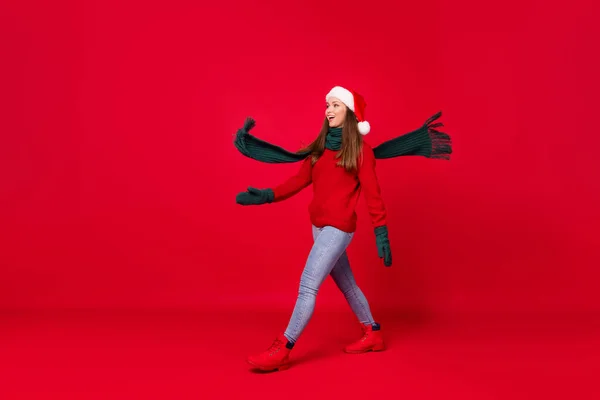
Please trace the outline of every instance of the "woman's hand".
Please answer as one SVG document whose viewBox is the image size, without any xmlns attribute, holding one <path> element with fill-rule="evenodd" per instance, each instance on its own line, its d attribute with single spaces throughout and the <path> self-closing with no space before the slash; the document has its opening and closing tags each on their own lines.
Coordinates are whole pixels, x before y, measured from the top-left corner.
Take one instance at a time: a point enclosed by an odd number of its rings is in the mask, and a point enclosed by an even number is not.
<svg viewBox="0 0 600 400">
<path fill-rule="evenodd" d="M 392 258 L 390 242 L 389 243 L 387 226 L 383 225 L 375 228 L 376 244 L 377 244 L 378 252 L 379 257 L 383 259 L 384 266 L 389 267 L 392 265 Z"/>
<path fill-rule="evenodd" d="M 236 203 L 243 205 L 259 205 L 272 202 L 274 198 L 274 194 L 272 189 L 259 189 L 252 187 L 248 187 L 247 191 L 238 193 L 236 197 Z"/>
</svg>

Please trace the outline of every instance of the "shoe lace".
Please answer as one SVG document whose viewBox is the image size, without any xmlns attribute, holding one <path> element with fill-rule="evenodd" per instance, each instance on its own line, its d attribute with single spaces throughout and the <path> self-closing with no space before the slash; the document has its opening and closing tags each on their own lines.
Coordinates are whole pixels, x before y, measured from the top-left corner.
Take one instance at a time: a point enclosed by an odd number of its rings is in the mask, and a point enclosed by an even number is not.
<svg viewBox="0 0 600 400">
<path fill-rule="evenodd" d="M 365 325 L 363 328 L 363 335 L 361 339 L 359 340 L 364 341 L 368 338 L 370 331 Z"/>
<path fill-rule="evenodd" d="M 283 344 L 283 342 L 279 339 L 277 337 L 268 349 L 268 351 L 271 355 L 272 354 L 280 350 L 280 349 Z"/>
</svg>

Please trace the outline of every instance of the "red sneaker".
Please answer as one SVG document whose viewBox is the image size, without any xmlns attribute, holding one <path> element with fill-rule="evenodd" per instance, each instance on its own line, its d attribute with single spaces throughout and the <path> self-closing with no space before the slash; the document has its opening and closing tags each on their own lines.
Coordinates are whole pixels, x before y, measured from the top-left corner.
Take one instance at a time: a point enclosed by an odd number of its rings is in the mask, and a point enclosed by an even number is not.
<svg viewBox="0 0 600 400">
<path fill-rule="evenodd" d="M 347 353 L 355 354 L 364 353 L 370 351 L 383 351 L 385 348 L 385 344 L 383 340 L 383 336 L 379 324 L 375 323 L 374 325 L 370 325 L 366 326 L 361 323 L 361 327 L 363 334 L 362 338 L 355 342 L 345 347 L 344 350 Z"/>
<path fill-rule="evenodd" d="M 291 349 L 293 346 L 283 334 L 280 334 L 266 351 L 259 354 L 248 357 L 247 362 L 263 371 L 284 370 L 289 368 L 289 356 Z"/>
</svg>

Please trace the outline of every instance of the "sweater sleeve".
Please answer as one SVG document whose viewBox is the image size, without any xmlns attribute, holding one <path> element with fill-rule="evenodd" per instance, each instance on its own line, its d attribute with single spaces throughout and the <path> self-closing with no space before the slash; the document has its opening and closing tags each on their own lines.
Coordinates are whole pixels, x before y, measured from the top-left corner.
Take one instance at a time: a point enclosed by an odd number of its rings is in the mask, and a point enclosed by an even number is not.
<svg viewBox="0 0 600 400">
<path fill-rule="evenodd" d="M 374 228 L 385 225 L 386 225 L 387 212 L 382 197 L 380 188 L 375 169 L 376 165 L 376 160 L 371 146 L 370 146 L 363 141 L 362 160 L 358 170 L 358 178 L 365 196 L 367 206 L 372 222 Z"/>
<path fill-rule="evenodd" d="M 277 186 L 273 188 L 274 196 L 274 202 L 282 201 L 291 197 L 299 192 L 310 184 L 312 183 L 312 170 L 311 157 L 309 156 L 303 161 L 299 170 L 296 174 Z"/>
</svg>

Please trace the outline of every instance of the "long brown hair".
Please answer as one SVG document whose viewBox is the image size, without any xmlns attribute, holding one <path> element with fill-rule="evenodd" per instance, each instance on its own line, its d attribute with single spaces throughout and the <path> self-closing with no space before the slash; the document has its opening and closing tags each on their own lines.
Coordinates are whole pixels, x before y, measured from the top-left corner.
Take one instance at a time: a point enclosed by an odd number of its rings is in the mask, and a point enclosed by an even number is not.
<svg viewBox="0 0 600 400">
<path fill-rule="evenodd" d="M 358 130 L 358 123 L 355 113 L 347 107 L 346 115 L 342 130 L 342 142 L 340 151 L 336 154 L 336 158 L 339 158 L 337 165 L 343 167 L 350 172 L 357 169 L 362 148 L 363 139 Z M 325 118 L 318 136 L 313 142 L 301 149 L 297 152 L 306 152 L 310 151 L 311 155 L 311 161 L 313 165 L 315 164 L 324 152 L 329 125 L 327 118 Z"/>
</svg>

